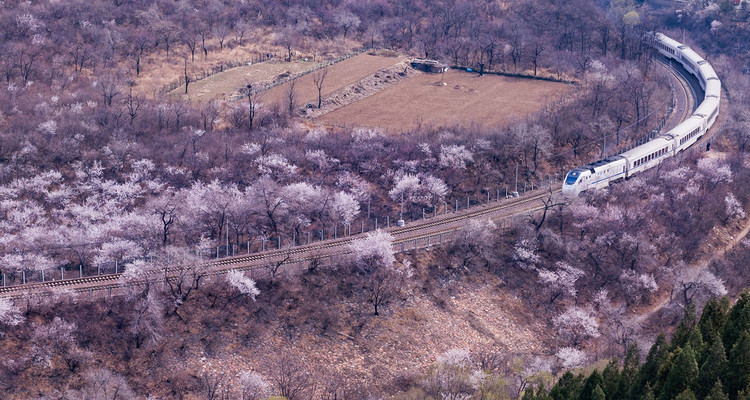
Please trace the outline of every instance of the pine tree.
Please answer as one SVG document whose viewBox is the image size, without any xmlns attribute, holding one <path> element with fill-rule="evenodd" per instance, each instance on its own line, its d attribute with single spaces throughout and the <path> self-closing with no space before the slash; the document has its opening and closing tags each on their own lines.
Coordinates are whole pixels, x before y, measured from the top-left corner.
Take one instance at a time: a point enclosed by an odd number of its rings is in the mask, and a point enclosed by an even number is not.
<svg viewBox="0 0 750 400">
<path fill-rule="evenodd" d="M 622 378 L 617 360 L 613 359 L 608 364 L 602 372 L 602 377 L 603 383 L 601 387 L 605 395 L 608 400 L 619 400 L 623 398 L 619 393 L 622 386 Z"/>
<path fill-rule="evenodd" d="M 591 399 L 594 400 L 607 400 L 606 396 L 601 386 L 597 385 L 593 390 Z"/>
<path fill-rule="evenodd" d="M 536 400 L 536 397 L 534 392 L 534 388 L 533 386 L 529 386 L 528 388 L 524 390 L 524 393 L 522 397 L 522 400 Z"/>
<path fill-rule="evenodd" d="M 692 332 L 697 325 L 696 320 L 696 310 L 694 304 L 689 304 L 685 310 L 682 320 L 672 335 L 670 345 L 670 351 L 674 351 L 677 347 L 684 348 L 687 344 L 692 333 Z"/>
<path fill-rule="evenodd" d="M 700 329 L 696 325 L 691 332 L 688 338 L 688 344 L 692 347 L 694 352 L 696 356 L 696 362 L 704 352 L 704 343 L 702 335 Z"/>
<path fill-rule="evenodd" d="M 656 398 L 654 394 L 654 390 L 650 384 L 647 384 L 643 389 L 643 391 L 644 395 L 638 400 L 655 400 Z"/>
<path fill-rule="evenodd" d="M 729 310 L 729 300 L 726 296 L 720 299 L 721 300 L 715 298 L 708 301 L 704 307 L 699 323 L 699 328 L 703 338 L 710 348 L 713 344 L 713 342 L 716 337 L 720 337 L 722 328 L 726 322 Z"/>
<path fill-rule="evenodd" d="M 627 399 L 636 381 L 641 366 L 640 363 L 640 352 L 637 343 L 633 343 L 628 349 L 623 365 L 620 382 L 620 386 L 616 394 L 610 400 L 623 400 Z"/>
<path fill-rule="evenodd" d="M 727 317 L 727 320 L 722 329 L 722 338 L 725 349 L 732 349 L 743 331 L 750 329 L 750 293 L 744 291 L 740 296 L 736 303 L 730 310 Z"/>
<path fill-rule="evenodd" d="M 552 400 L 573 400 L 577 399 L 582 389 L 584 377 L 581 375 L 575 375 L 568 371 L 566 371 L 550 391 L 549 394 Z"/>
<path fill-rule="evenodd" d="M 673 399 L 675 400 L 696 400 L 695 394 L 694 394 L 692 390 L 688 388 L 683 391 L 678 395 Z"/>
<path fill-rule="evenodd" d="M 745 329 L 741 334 L 730 352 L 726 377 L 723 381 L 727 382 L 727 392 L 732 399 L 738 392 L 750 386 L 750 333 Z"/>
<path fill-rule="evenodd" d="M 708 394 L 710 389 L 718 379 L 725 376 L 727 365 L 726 353 L 720 337 L 716 337 L 715 341 L 708 350 L 704 361 L 699 370 L 698 385 L 698 394 L 702 397 Z"/>
<path fill-rule="evenodd" d="M 725 392 L 721 380 L 717 379 L 715 383 L 709 393 L 705 398 L 705 400 L 729 400 L 729 398 Z"/>
<path fill-rule="evenodd" d="M 648 384 L 652 389 L 658 384 L 657 377 L 659 371 L 667 360 L 668 355 L 666 338 L 664 334 L 660 334 L 650 349 L 645 362 L 639 372 L 631 391 L 630 396 L 631 400 L 641 400 L 647 394 L 646 389 Z"/>
<path fill-rule="evenodd" d="M 603 383 L 602 375 L 600 374 L 598 370 L 594 370 L 591 374 L 586 380 L 580 393 L 577 400 L 600 400 L 598 399 L 594 399 L 594 391 L 598 386 L 601 391 L 601 386 Z"/>
<path fill-rule="evenodd" d="M 543 384 L 539 384 L 537 388 L 536 397 L 535 395 L 535 400 L 552 400 L 552 399 L 549 394 L 546 390 Z"/>
<path fill-rule="evenodd" d="M 670 370 L 659 397 L 660 400 L 670 400 L 687 389 L 691 388 L 696 383 L 699 372 L 692 347 L 688 344 L 684 349 L 679 352 Z"/>
</svg>

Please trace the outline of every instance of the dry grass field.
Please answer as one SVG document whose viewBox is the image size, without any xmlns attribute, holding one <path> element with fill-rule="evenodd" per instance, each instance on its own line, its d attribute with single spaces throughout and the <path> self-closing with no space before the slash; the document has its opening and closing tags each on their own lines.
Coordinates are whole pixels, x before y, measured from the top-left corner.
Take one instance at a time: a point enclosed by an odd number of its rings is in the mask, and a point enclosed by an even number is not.
<svg viewBox="0 0 750 400">
<path fill-rule="evenodd" d="M 286 49 L 273 44 L 272 29 L 260 28 L 246 33 L 242 46 L 238 45 L 235 36 L 228 37 L 223 50 L 219 50 L 219 45 L 217 39 L 208 40 L 209 54 L 206 59 L 198 50 L 193 63 L 186 48 L 178 43 L 173 46 L 169 58 L 163 50 L 157 51 L 143 57 L 141 74 L 136 80 L 134 90 L 141 94 L 151 96 L 157 93 L 167 85 L 183 76 L 185 58 L 187 56 L 189 73 L 196 74 L 228 62 L 246 61 L 269 52 L 276 54 L 279 60 L 283 59 Z M 246 85 L 243 74 L 252 73 L 249 78 L 261 81 L 271 81 L 280 73 L 289 70 L 298 72 L 310 68 L 312 63 L 296 62 L 294 63 L 279 63 L 275 65 L 261 63 L 259 68 L 244 68 L 245 71 L 228 74 L 232 69 L 220 74 L 229 78 L 227 85 L 207 82 L 206 85 L 215 84 L 217 89 L 208 96 L 203 95 L 195 100 L 203 101 L 213 98 L 220 98 L 221 94 L 229 90 L 237 90 L 234 86 L 227 90 L 235 73 L 240 73 L 241 77 L 237 81 L 241 86 Z M 322 59 L 331 59 L 350 52 L 361 45 L 355 41 L 338 39 L 318 40 L 314 46 L 309 45 L 295 49 L 295 60 L 312 59 L 314 55 Z M 190 92 L 198 94 L 200 81 L 191 83 Z M 181 95 L 184 91 L 184 86 L 173 91 L 174 95 Z M 125 68 L 134 69 L 134 62 L 130 59 Z"/>
<path fill-rule="evenodd" d="M 396 84 L 360 101 L 354 102 L 322 116 L 315 120 L 324 125 L 379 127 L 389 131 L 399 132 L 424 127 L 475 124 L 483 126 L 491 126 L 506 123 L 514 116 L 521 117 L 537 110 L 547 101 L 571 90 L 570 86 L 560 83 L 520 78 L 514 78 L 492 75 L 478 77 L 476 73 L 467 73 L 462 71 L 450 70 L 444 74 L 444 85 L 439 84 L 441 77 L 437 74 L 420 74 Z"/>
<path fill-rule="evenodd" d="M 324 80 L 322 93 L 324 97 L 329 94 L 343 87 L 359 81 L 364 78 L 373 74 L 379 70 L 400 63 L 405 57 L 390 57 L 368 54 L 364 53 L 353 57 L 328 67 L 328 73 Z M 309 102 L 317 102 L 317 90 L 313 81 L 313 74 L 308 74 L 297 79 L 295 85 L 297 105 L 301 106 Z M 290 83 L 286 83 L 262 93 L 262 103 L 274 103 L 287 104 L 287 96 Z"/>
<path fill-rule="evenodd" d="M 191 101 L 204 102 L 216 99 L 227 99 L 238 92 L 238 89 L 246 87 L 248 83 L 253 84 L 271 82 L 279 75 L 285 73 L 296 74 L 314 67 L 315 63 L 302 61 L 294 62 L 270 61 L 231 69 L 211 76 L 204 79 L 190 84 L 188 94 L 184 95 L 184 85 L 171 92 L 174 96 L 180 96 Z"/>
</svg>

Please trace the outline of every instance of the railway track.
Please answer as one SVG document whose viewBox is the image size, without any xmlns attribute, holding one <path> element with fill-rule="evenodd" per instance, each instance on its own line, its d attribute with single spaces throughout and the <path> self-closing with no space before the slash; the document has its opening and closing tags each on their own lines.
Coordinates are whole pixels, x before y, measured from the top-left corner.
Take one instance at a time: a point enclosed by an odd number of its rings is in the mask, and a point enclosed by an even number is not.
<svg viewBox="0 0 750 400">
<path fill-rule="evenodd" d="M 543 208 L 542 199 L 559 194 L 562 190 L 558 186 L 538 190 L 517 198 L 505 199 L 411 223 L 402 227 L 393 226 L 383 229 L 394 236 L 394 246 L 402 245 L 419 240 L 451 233 L 460 230 L 467 220 L 480 217 L 496 220 L 502 220 L 534 212 Z M 281 249 L 272 250 L 246 255 L 229 257 L 196 266 L 208 276 L 214 276 L 223 274 L 230 270 L 250 270 L 264 267 L 272 263 L 291 264 L 329 257 L 344 255 L 349 252 L 348 246 L 352 241 L 362 238 L 366 234 L 357 234 L 327 241 Z M 60 287 L 79 293 L 107 290 L 120 289 L 127 285 L 135 285 L 161 281 L 176 277 L 185 268 L 173 267 L 150 270 L 146 276 L 141 279 L 124 283 L 120 280 L 122 273 L 25 284 L 0 288 L 0 297 L 16 299 L 37 295 L 47 295 Z M 681 108 L 681 115 L 676 119 L 678 123 L 689 116 L 694 106 L 695 90 L 684 76 L 665 62 L 659 61 L 674 76 L 684 96 L 676 100 L 676 107 Z"/>
<path fill-rule="evenodd" d="M 543 207 L 540 199 L 559 193 L 560 189 L 539 190 L 527 196 L 503 200 L 448 214 L 441 215 L 409 224 L 403 227 L 391 227 L 383 229 L 394 236 L 394 246 L 453 232 L 462 228 L 464 222 L 469 219 L 483 217 L 499 220 L 535 211 Z M 240 256 L 229 257 L 197 266 L 210 276 L 222 274 L 230 270 L 247 270 L 264 267 L 270 263 L 279 262 L 286 264 L 293 264 L 323 258 L 342 255 L 349 253 L 348 246 L 352 241 L 365 237 L 364 233 L 342 238 L 284 249 L 270 250 L 263 252 Z M 87 277 L 25 284 L 0 288 L 0 297 L 16 299 L 32 295 L 46 294 L 57 288 L 66 288 L 78 292 L 119 288 L 124 284 L 119 280 L 123 273 Z M 135 285 L 146 283 L 145 279 L 152 282 L 163 280 L 165 276 L 175 276 L 184 269 L 176 267 L 151 270 L 143 280 L 128 282 Z"/>
</svg>

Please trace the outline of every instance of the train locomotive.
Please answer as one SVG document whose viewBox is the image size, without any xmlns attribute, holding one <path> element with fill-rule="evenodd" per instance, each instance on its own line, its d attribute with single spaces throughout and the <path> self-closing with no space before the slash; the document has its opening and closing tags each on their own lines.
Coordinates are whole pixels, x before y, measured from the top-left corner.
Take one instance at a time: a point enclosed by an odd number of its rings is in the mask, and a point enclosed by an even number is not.
<svg viewBox="0 0 750 400">
<path fill-rule="evenodd" d="M 690 73 L 695 76 L 704 92 L 704 97 L 691 116 L 672 129 L 655 137 L 650 141 L 619 154 L 571 170 L 566 176 L 562 185 L 563 195 L 576 196 L 583 191 L 607 187 L 610 182 L 625 178 L 658 165 L 668 157 L 673 156 L 695 143 L 715 122 L 719 112 L 720 105 L 721 83 L 711 65 L 693 50 L 661 33 L 655 33 L 654 46 L 658 52 L 667 58 L 679 63 Z"/>
</svg>

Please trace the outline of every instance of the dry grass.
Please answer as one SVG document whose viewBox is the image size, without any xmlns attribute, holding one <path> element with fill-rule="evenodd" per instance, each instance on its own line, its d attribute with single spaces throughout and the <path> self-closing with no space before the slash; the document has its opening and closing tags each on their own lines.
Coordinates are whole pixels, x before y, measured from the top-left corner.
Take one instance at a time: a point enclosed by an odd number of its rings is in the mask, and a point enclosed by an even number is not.
<svg viewBox="0 0 750 400">
<path fill-rule="evenodd" d="M 492 126 L 507 123 L 513 116 L 521 117 L 537 110 L 546 102 L 570 91 L 571 87 L 565 84 L 537 80 L 489 75 L 479 77 L 475 74 L 452 70 L 445 73 L 443 83 L 440 83 L 441 76 L 436 74 L 421 74 L 387 88 L 381 92 L 333 111 L 316 120 L 322 124 L 335 125 L 377 127 L 396 132 L 431 126 L 463 125 L 472 123 L 483 126 Z"/>
<path fill-rule="evenodd" d="M 322 93 L 324 97 L 345 86 L 353 84 L 382 69 L 400 63 L 405 57 L 393 57 L 365 54 L 361 54 L 330 66 L 323 83 Z M 308 74 L 297 79 L 295 85 L 295 91 L 298 105 L 303 105 L 309 102 L 317 102 L 318 93 L 313 81 L 313 74 Z M 288 102 L 287 97 L 290 83 L 286 83 L 262 93 L 264 103 L 279 103 L 284 105 Z"/>
<path fill-rule="evenodd" d="M 248 32 L 243 39 L 243 46 L 238 46 L 233 36 L 228 37 L 223 50 L 219 51 L 219 44 L 217 39 L 211 39 L 206 42 L 209 49 L 208 57 L 204 59 L 202 53 L 197 49 L 194 62 L 190 62 L 190 54 L 187 47 L 177 42 L 173 44 L 168 58 L 163 48 L 147 55 L 143 58 L 141 75 L 135 79 L 135 90 L 144 95 L 157 95 L 162 88 L 183 76 L 184 72 L 184 61 L 187 56 L 189 71 L 193 73 L 200 71 L 204 71 L 228 62 L 250 60 L 259 54 L 270 53 L 278 54 L 278 58 L 282 58 L 285 51 L 281 47 L 273 45 L 274 36 L 271 28 L 263 28 L 256 31 Z M 331 59 L 350 52 L 360 46 L 356 42 L 348 40 L 323 40 L 307 43 L 307 47 L 295 49 L 295 59 Z M 134 60 L 129 60 L 127 65 L 122 66 L 130 72 L 134 72 Z M 277 69 L 272 69 L 268 75 L 269 79 L 275 77 L 274 73 Z M 220 95 L 223 89 L 219 88 L 216 92 Z"/>
<path fill-rule="evenodd" d="M 424 371 L 442 353 L 455 348 L 476 352 L 485 351 L 498 351 L 505 355 L 528 355 L 545 353 L 550 336 L 545 321 L 534 319 L 526 303 L 502 290 L 498 290 L 498 279 L 490 276 L 483 284 L 455 285 L 441 306 L 425 294 L 416 294 L 403 305 L 392 305 L 381 317 L 371 317 L 359 333 L 345 331 L 338 335 L 321 335 L 305 333 L 296 338 L 292 344 L 285 340 L 283 331 L 265 332 L 254 340 L 255 347 L 246 347 L 237 340 L 226 343 L 221 354 L 211 357 L 202 352 L 193 354 L 185 362 L 188 370 L 197 371 L 206 370 L 225 371 L 233 381 L 244 369 L 265 372 L 261 360 L 276 357 L 283 352 L 290 352 L 313 368 L 318 380 L 325 380 L 319 375 L 333 370 L 357 383 L 385 384 L 396 377 Z M 353 340 L 344 335 L 357 335 Z"/>
<path fill-rule="evenodd" d="M 184 95 L 184 85 L 169 93 L 191 101 L 203 102 L 216 99 L 226 100 L 231 96 L 238 93 L 238 89 L 244 88 L 249 84 L 255 84 L 274 81 L 277 76 L 284 73 L 295 74 L 312 68 L 315 64 L 300 61 L 294 62 L 270 61 L 231 69 L 211 76 L 207 78 L 190 84 L 188 94 Z"/>
</svg>

